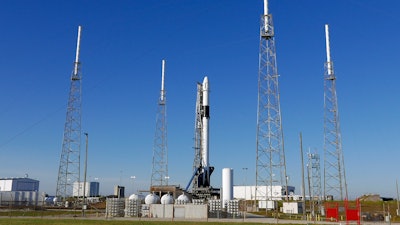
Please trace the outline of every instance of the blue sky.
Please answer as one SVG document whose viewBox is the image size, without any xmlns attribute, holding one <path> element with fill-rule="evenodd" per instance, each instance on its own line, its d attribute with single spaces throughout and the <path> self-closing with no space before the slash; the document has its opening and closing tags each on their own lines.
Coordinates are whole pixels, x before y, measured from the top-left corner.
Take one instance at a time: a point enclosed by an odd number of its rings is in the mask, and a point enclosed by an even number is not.
<svg viewBox="0 0 400 225">
<path fill-rule="evenodd" d="M 0 55 L 1 80 L 0 85 L 0 177 L 21 177 L 28 173 L 30 177 L 39 179 L 41 190 L 51 194 L 55 192 L 70 81 L 74 58 L 78 24 L 82 26 L 81 56 L 83 84 L 82 129 L 89 134 L 88 179 L 99 178 L 102 194 L 111 194 L 113 186 L 121 182 L 132 193 L 131 176 L 136 175 L 133 189 L 147 190 L 150 179 L 157 101 L 159 95 L 162 59 L 166 59 L 166 77 L 169 165 L 170 183 L 185 186 L 190 178 L 193 159 L 193 141 L 196 83 L 208 75 L 211 89 L 210 162 L 216 169 L 212 177 L 212 186 L 220 187 L 222 167 L 234 168 L 234 184 L 243 184 L 245 177 L 242 167 L 247 167 L 247 184 L 255 184 L 255 144 L 260 16 L 263 12 L 263 0 L 238 1 L 187 0 L 85 1 L 15 1 L 5 0 L 0 9 Z M 301 1 L 283 0 L 270 0 L 269 4 L 275 27 L 278 69 L 280 75 L 281 106 L 289 182 L 300 194 L 301 172 L 299 145 L 299 132 L 303 132 L 303 147 L 323 154 L 323 75 L 326 58 L 324 24 L 330 24 L 331 53 L 337 78 L 337 88 L 347 180 L 350 196 L 374 193 L 395 197 L 399 152 L 400 108 L 398 104 L 399 60 L 400 45 L 398 41 L 400 20 L 396 13 L 400 8 L 400 2 L 396 0 L 375 1 L 369 0 L 307 0 Z"/>
</svg>

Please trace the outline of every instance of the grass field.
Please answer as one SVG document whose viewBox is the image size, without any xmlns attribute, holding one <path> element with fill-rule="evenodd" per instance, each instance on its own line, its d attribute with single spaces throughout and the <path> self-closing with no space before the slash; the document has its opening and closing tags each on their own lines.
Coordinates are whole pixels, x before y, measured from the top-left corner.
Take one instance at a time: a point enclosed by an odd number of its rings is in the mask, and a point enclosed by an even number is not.
<svg viewBox="0 0 400 225">
<path fill-rule="evenodd" d="M 203 222 L 171 221 L 138 221 L 126 220 L 122 221 L 110 220 L 98 220 L 76 219 L 52 219 L 42 218 L 44 219 L 36 218 L 0 218 L 0 224 L 3 225 L 51 225 L 65 225 L 69 224 L 84 225 L 127 225 L 168 225 L 172 224 L 183 225 L 206 225 L 204 224 L 210 225 L 214 224 L 223 225 L 236 224 L 239 222 L 243 225 L 256 225 L 262 223 L 243 223 L 240 221 L 234 222 Z"/>
</svg>

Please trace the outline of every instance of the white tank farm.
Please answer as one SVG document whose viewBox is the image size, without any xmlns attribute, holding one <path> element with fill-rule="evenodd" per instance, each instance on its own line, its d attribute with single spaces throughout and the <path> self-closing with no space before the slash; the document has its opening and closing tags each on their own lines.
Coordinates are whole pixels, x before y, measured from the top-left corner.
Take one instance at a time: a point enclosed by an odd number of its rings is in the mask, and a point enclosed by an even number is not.
<svg viewBox="0 0 400 225">
<path fill-rule="evenodd" d="M 149 194 L 145 197 L 145 204 L 159 204 L 160 202 L 160 197 L 157 195 L 153 193 Z"/>
<path fill-rule="evenodd" d="M 161 204 L 172 204 L 174 203 L 174 199 L 172 195 L 168 193 L 169 194 L 164 194 L 161 199 Z"/>
<path fill-rule="evenodd" d="M 177 202 L 179 202 L 181 204 L 185 204 L 190 203 L 190 200 L 188 196 L 183 193 L 183 195 L 182 193 L 179 197 L 178 195 Z"/>
</svg>

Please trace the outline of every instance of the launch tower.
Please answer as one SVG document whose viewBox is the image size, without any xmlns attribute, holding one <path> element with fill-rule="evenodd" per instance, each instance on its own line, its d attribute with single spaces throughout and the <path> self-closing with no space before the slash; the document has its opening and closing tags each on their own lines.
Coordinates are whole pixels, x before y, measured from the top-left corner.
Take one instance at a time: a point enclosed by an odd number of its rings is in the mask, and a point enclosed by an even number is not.
<svg viewBox="0 0 400 225">
<path fill-rule="evenodd" d="M 272 19 L 272 15 L 268 13 L 268 0 L 264 0 L 264 14 L 261 18 L 260 35 L 259 69 L 258 80 L 258 100 L 257 121 L 256 150 L 256 184 L 255 199 L 261 199 L 272 200 L 272 191 L 266 191 L 270 194 L 264 192 L 262 186 L 267 186 L 267 190 L 273 186 L 278 185 L 286 186 L 286 190 L 282 190 L 282 193 L 287 193 L 286 165 L 285 163 L 284 144 L 281 113 L 280 106 L 280 99 L 278 79 L 279 76 L 277 68 L 274 29 Z"/>
<path fill-rule="evenodd" d="M 168 178 L 167 141 L 166 113 L 166 93 L 164 88 L 165 70 L 165 60 L 162 60 L 162 75 L 160 97 L 158 103 L 156 119 L 156 127 L 154 140 L 153 153 L 153 165 L 151 179 L 151 186 L 159 186 L 168 185 Z"/>
<path fill-rule="evenodd" d="M 330 53 L 329 29 L 328 25 L 325 25 L 326 42 L 327 62 L 325 63 L 324 86 L 324 194 L 325 198 L 332 197 L 338 198 L 343 201 L 347 196 L 347 185 L 345 175 L 344 158 L 342 150 L 341 136 L 339 118 L 336 88 L 336 77 L 334 73 L 333 64 Z"/>
<path fill-rule="evenodd" d="M 57 181 L 56 196 L 63 198 L 73 195 L 73 182 L 80 182 L 80 155 L 81 133 L 81 80 L 80 63 L 79 58 L 80 48 L 81 26 L 78 26 L 78 34 L 76 52 L 76 56 L 74 64 L 74 68 L 71 77 L 71 83 L 67 108 L 66 119 L 64 130 L 63 142 Z"/>
</svg>

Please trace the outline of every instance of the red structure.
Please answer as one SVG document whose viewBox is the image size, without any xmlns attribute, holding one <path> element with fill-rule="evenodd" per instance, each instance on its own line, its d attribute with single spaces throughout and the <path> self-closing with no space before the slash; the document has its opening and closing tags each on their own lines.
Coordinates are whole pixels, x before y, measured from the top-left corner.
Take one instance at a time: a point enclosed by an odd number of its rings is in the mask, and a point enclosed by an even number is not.
<svg viewBox="0 0 400 225">
<path fill-rule="evenodd" d="M 326 217 L 326 221 L 333 221 L 338 222 L 339 220 L 339 216 L 338 203 L 336 202 L 326 202 L 325 205 Z"/>
<path fill-rule="evenodd" d="M 358 198 L 355 203 L 350 203 L 347 199 L 344 202 L 344 207 L 346 220 L 346 224 L 348 224 L 351 222 L 355 222 L 359 225 L 361 224 L 361 218 L 360 214 L 361 210 L 361 206 Z M 339 220 L 339 204 L 336 202 L 325 202 L 326 221 L 338 222 Z"/>
<path fill-rule="evenodd" d="M 356 200 L 356 205 L 350 206 L 348 201 L 346 198 L 345 203 L 346 221 L 346 222 L 348 225 L 350 221 L 357 221 L 357 224 L 360 225 L 360 217 L 361 219 L 360 213 L 361 209 L 359 199 Z"/>
</svg>

